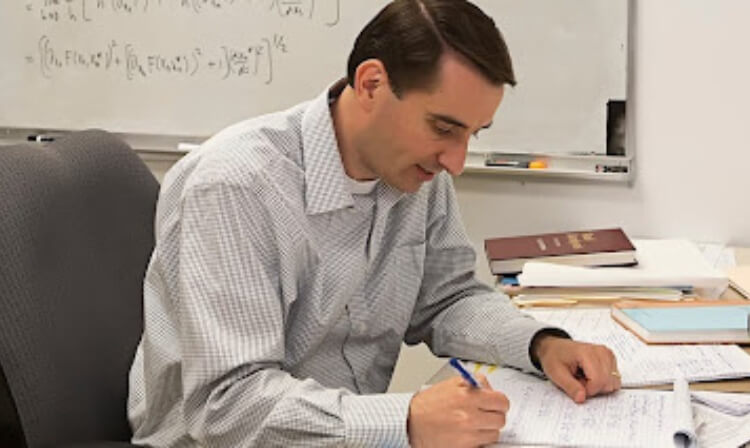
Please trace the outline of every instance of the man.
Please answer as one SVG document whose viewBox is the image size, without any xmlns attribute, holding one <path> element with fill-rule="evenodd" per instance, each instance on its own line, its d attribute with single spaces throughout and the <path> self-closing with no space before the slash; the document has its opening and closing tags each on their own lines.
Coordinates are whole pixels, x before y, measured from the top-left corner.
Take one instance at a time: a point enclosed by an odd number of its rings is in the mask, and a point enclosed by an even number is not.
<svg viewBox="0 0 750 448">
<path fill-rule="evenodd" d="M 359 35 L 349 60 L 347 83 L 337 83 L 316 99 L 283 112 L 253 119 L 226 129 L 179 162 L 165 179 L 157 212 L 157 242 L 145 282 L 145 330 L 132 368 L 129 410 L 135 442 L 156 446 L 451 446 L 477 446 L 497 440 L 510 404 L 482 378 L 483 388 L 472 388 L 457 378 L 414 394 L 385 394 L 402 343 L 426 342 L 436 354 L 510 365 L 545 374 L 577 402 L 620 388 L 614 356 L 604 347 L 574 342 L 564 333 L 523 316 L 501 295 L 474 279 L 475 255 L 461 225 L 450 176 L 462 172 L 469 138 L 490 126 L 506 85 L 515 83 L 507 48 L 492 20 L 465 0 L 396 0 L 379 13 Z"/>
</svg>

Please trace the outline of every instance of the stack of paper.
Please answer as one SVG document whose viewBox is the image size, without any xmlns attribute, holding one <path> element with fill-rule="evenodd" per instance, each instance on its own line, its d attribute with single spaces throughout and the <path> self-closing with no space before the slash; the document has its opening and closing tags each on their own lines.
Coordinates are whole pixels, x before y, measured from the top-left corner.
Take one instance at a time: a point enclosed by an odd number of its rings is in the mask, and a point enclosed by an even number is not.
<svg viewBox="0 0 750 448">
<path fill-rule="evenodd" d="M 728 282 L 727 275 L 708 264 L 698 248 L 692 243 L 686 240 L 634 240 L 639 265 L 632 267 L 607 267 L 595 268 L 567 266 L 548 263 L 532 262 L 526 263 L 518 280 L 522 288 L 548 287 L 569 288 L 573 287 L 604 288 L 672 288 L 676 290 L 691 290 L 697 295 L 707 298 L 717 298 L 726 289 Z"/>
<path fill-rule="evenodd" d="M 504 428 L 501 432 L 499 441 L 504 446 L 625 447 L 694 447 L 698 446 L 735 447 L 750 441 L 750 413 L 745 412 L 748 400 L 738 394 L 714 393 L 707 397 L 690 392 L 684 378 L 675 378 L 672 391 L 638 390 L 621 390 L 613 394 L 591 398 L 581 405 L 576 404 L 550 382 L 509 368 L 484 369 L 493 388 L 503 392 L 509 399 L 511 405 Z"/>
<path fill-rule="evenodd" d="M 529 287 L 518 289 L 512 299 L 515 304 L 521 307 L 530 306 L 556 306 L 565 304 L 588 303 L 604 303 L 625 300 L 644 300 L 677 301 L 682 299 L 685 295 L 682 290 L 673 288 L 617 287 L 608 288 L 602 287 L 580 287 L 576 288 L 554 287 Z"/>
</svg>

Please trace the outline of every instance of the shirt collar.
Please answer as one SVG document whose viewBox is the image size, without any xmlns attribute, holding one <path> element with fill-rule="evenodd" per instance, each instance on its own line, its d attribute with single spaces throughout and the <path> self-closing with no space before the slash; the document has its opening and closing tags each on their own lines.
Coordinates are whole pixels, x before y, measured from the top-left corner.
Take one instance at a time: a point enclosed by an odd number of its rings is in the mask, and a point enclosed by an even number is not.
<svg viewBox="0 0 750 448">
<path fill-rule="evenodd" d="M 302 119 L 302 136 L 303 146 L 302 150 L 304 163 L 306 188 L 305 192 L 306 212 L 311 215 L 324 213 L 354 206 L 354 199 L 350 188 L 349 179 L 344 170 L 332 120 L 330 106 L 338 97 L 346 85 L 346 77 L 336 82 L 309 103 Z M 382 181 L 376 184 L 377 196 L 382 203 L 379 207 L 386 211 L 398 202 L 405 194 Z"/>
<path fill-rule="evenodd" d="M 347 179 L 349 186 L 350 192 L 354 195 L 367 195 L 373 192 L 376 188 L 380 180 L 376 179 L 364 181 L 359 181 L 347 176 L 349 178 Z"/>
<path fill-rule="evenodd" d="M 306 213 L 311 214 L 318 214 L 353 206 L 354 202 L 342 162 L 329 107 L 331 98 L 335 99 L 342 89 L 341 80 L 314 99 L 309 105 L 304 114 L 302 121 L 303 161 L 304 159 L 306 189 L 305 193 L 306 205 Z"/>
</svg>

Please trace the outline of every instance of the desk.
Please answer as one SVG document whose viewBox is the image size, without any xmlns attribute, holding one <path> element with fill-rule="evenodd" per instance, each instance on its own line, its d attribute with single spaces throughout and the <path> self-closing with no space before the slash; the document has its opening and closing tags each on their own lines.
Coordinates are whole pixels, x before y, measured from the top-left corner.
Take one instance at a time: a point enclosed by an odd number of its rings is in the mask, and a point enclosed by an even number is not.
<svg viewBox="0 0 750 448">
<path fill-rule="evenodd" d="M 695 390 L 708 390 L 728 392 L 737 392 L 750 393 L 750 379 L 743 379 L 739 380 L 731 380 L 708 382 L 694 383 L 690 385 L 690 389 Z M 428 384 L 433 384 L 457 375 L 454 369 L 446 363 L 429 379 Z M 741 254 L 736 252 L 736 257 L 738 264 L 750 264 L 750 250 L 744 250 Z M 722 297 L 722 299 L 740 298 L 740 297 L 734 290 L 728 290 Z M 651 387 L 655 389 L 671 390 L 672 386 L 670 383 L 656 387 Z M 744 350 L 750 355 L 750 345 L 745 345 Z M 744 448 L 750 448 L 750 444 L 745 444 Z M 514 409 L 512 404 L 511 409 Z"/>
<path fill-rule="evenodd" d="M 735 259 L 738 265 L 746 265 L 750 264 L 750 247 L 734 247 L 735 255 Z"/>
<path fill-rule="evenodd" d="M 727 392 L 735 392 L 750 393 L 750 378 L 727 380 L 693 383 L 690 384 L 690 390 L 707 390 Z M 427 384 L 433 384 L 451 377 L 456 376 L 456 372 L 446 363 L 430 378 Z M 735 257 L 738 265 L 750 265 L 750 248 L 735 248 Z M 731 299 L 744 298 L 732 288 L 728 288 L 726 292 L 722 295 L 721 299 Z M 671 384 L 646 387 L 649 388 L 667 390 L 671 389 Z M 750 355 L 750 345 L 746 344 L 741 347 Z"/>
</svg>

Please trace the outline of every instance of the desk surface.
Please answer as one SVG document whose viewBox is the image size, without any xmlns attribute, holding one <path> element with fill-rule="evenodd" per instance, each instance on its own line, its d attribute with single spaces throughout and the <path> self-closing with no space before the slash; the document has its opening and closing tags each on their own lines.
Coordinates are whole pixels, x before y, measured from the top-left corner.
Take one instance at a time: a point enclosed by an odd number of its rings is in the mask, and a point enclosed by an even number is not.
<svg viewBox="0 0 750 448">
<path fill-rule="evenodd" d="M 750 247 L 742 247 L 738 248 L 734 248 L 736 264 L 738 265 L 750 265 Z"/>
<path fill-rule="evenodd" d="M 737 392 L 750 393 L 750 378 L 706 382 L 690 383 L 690 390 L 707 390 L 727 392 Z M 429 379 L 428 384 L 433 384 L 451 377 L 456 376 L 456 372 L 446 363 Z M 750 248 L 735 248 L 735 258 L 738 265 L 750 265 Z M 728 299 L 745 298 L 730 287 L 722 296 L 722 299 Z M 646 387 L 656 389 L 672 389 L 670 384 L 665 385 Z M 743 345 L 742 348 L 750 355 L 750 345 Z"/>
</svg>

